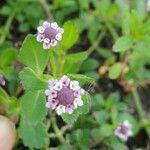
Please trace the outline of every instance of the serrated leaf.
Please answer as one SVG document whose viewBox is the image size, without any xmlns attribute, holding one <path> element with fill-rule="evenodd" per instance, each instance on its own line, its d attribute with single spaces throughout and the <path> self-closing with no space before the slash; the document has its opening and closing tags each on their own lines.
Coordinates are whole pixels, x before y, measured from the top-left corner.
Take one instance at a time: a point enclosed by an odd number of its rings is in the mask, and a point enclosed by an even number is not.
<svg viewBox="0 0 150 150">
<path fill-rule="evenodd" d="M 131 37 L 129 36 L 123 36 L 119 38 L 118 38 L 113 47 L 114 52 L 124 52 L 126 50 L 130 49 L 132 47 L 133 43 L 133 41 Z"/>
<path fill-rule="evenodd" d="M 48 51 L 46 51 L 42 48 L 42 44 L 36 41 L 36 37 L 32 35 L 28 35 L 25 39 L 20 50 L 19 59 L 20 57 L 21 62 L 22 62 L 27 66 L 35 71 L 36 73 L 41 74 L 42 74 L 48 62 L 49 54 L 48 56 Z"/>
<path fill-rule="evenodd" d="M 63 27 L 64 28 L 64 32 L 63 36 L 62 43 L 63 50 L 67 50 L 73 46 L 77 40 L 79 35 L 78 36 L 78 32 L 76 28 L 74 23 L 71 21 L 69 21 L 65 23 Z"/>
<path fill-rule="evenodd" d="M 109 77 L 112 79 L 117 79 L 119 76 L 120 75 L 122 66 L 121 63 L 116 63 L 112 65 L 109 69 Z"/>
<path fill-rule="evenodd" d="M 90 84 L 94 84 L 96 82 L 91 78 L 81 74 L 66 74 L 71 78 L 79 81 L 80 83 L 80 84 L 84 85 L 82 84 L 88 84 L 86 83 Z"/>
<path fill-rule="evenodd" d="M 32 69 L 26 67 L 26 68 L 23 69 L 19 74 L 20 80 L 21 78 L 21 83 L 25 86 L 26 90 L 32 91 L 37 90 L 43 90 L 47 88 L 47 83 L 43 78 L 43 76 L 39 77 Z"/>
<path fill-rule="evenodd" d="M 46 101 L 45 96 L 43 91 L 35 91 L 33 92 L 29 92 L 25 93 L 25 94 L 21 99 L 21 115 L 25 121 L 26 120 L 28 122 L 33 122 L 31 123 L 35 124 L 43 120 L 47 113 L 47 110 L 45 106 Z"/>
<path fill-rule="evenodd" d="M 20 134 L 22 139 L 23 139 L 23 141 L 26 147 L 27 146 L 31 148 L 37 148 L 37 149 L 45 147 L 47 145 L 48 145 L 49 138 L 48 137 L 47 129 L 46 125 L 45 125 L 41 122 L 39 122 L 39 123 L 35 125 L 25 121 L 26 120 L 21 120 L 19 131 Z"/>
</svg>

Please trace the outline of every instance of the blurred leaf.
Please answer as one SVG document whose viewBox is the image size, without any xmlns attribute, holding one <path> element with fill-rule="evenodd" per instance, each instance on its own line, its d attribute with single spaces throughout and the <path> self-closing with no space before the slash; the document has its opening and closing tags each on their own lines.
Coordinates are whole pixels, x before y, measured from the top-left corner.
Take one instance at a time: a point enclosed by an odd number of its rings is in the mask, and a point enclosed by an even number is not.
<svg viewBox="0 0 150 150">
<path fill-rule="evenodd" d="M 92 58 L 88 58 L 90 59 L 85 60 L 81 66 L 81 71 L 86 72 L 84 71 L 88 71 L 95 70 L 99 65 L 99 64 L 97 60 Z"/>
<path fill-rule="evenodd" d="M 129 36 L 123 36 L 119 38 L 118 38 L 113 47 L 114 52 L 124 52 L 126 50 L 130 49 L 132 47 L 133 43 L 132 38 Z"/>
<path fill-rule="evenodd" d="M 109 114 L 104 110 L 100 110 L 102 111 L 94 112 L 94 116 L 96 120 L 100 125 L 106 123 L 107 119 L 109 118 Z"/>
<path fill-rule="evenodd" d="M 25 39 L 20 50 L 20 56 L 19 54 L 20 58 L 21 62 L 22 62 L 27 66 L 35 71 L 37 73 L 41 75 L 44 70 L 48 62 L 48 60 L 49 56 L 47 51 L 46 51 L 42 48 L 42 44 L 36 41 L 36 37 L 32 35 L 28 35 Z"/>
<path fill-rule="evenodd" d="M 121 63 L 116 63 L 112 65 L 109 69 L 109 78 L 113 79 L 117 79 L 119 76 L 120 75 L 122 66 Z"/>
<path fill-rule="evenodd" d="M 64 27 L 64 32 L 63 36 L 62 43 L 63 50 L 67 50 L 73 46 L 76 42 L 78 39 L 78 35 L 79 37 L 78 32 L 76 28 L 74 23 L 70 21 L 69 21 L 65 23 L 63 27 Z"/>
<path fill-rule="evenodd" d="M 64 66 L 64 73 L 77 73 L 79 70 L 80 66 L 82 63 L 87 57 L 87 53 L 85 52 L 78 52 L 80 53 L 68 54 L 66 57 L 66 58 Z"/>
</svg>

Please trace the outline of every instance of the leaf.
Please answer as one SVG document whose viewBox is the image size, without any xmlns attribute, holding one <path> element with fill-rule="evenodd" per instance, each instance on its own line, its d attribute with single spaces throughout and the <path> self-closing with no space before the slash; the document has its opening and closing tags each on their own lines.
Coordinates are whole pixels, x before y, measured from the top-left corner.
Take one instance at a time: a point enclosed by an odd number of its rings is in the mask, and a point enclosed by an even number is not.
<svg viewBox="0 0 150 150">
<path fill-rule="evenodd" d="M 26 67 L 26 68 L 23 69 L 19 74 L 20 80 L 21 78 L 21 83 L 25 86 L 26 90 L 32 91 L 37 90 L 43 90 L 47 88 L 47 83 L 43 78 L 43 76 L 40 76 L 40 77 L 31 69 Z"/>
<path fill-rule="evenodd" d="M 67 74 L 69 77 L 75 80 L 79 80 L 77 81 L 81 82 L 79 83 L 83 85 L 88 83 L 89 84 L 93 84 L 96 82 L 91 78 L 81 74 Z"/>
<path fill-rule="evenodd" d="M 73 46 L 78 39 L 78 35 L 79 37 L 78 32 L 75 26 L 75 25 L 72 21 L 69 21 L 65 23 L 63 27 L 64 27 L 64 32 L 63 36 L 62 43 L 63 50 L 67 50 Z"/>
<path fill-rule="evenodd" d="M 124 52 L 126 50 L 130 49 L 132 47 L 133 43 L 133 41 L 131 37 L 129 36 L 123 36 L 119 38 L 118 38 L 113 47 L 114 52 Z"/>
<path fill-rule="evenodd" d="M 111 137 L 109 136 L 113 135 L 113 130 L 111 126 L 112 125 L 106 124 L 104 124 L 100 126 L 100 131 L 99 131 L 102 137 Z"/>
<path fill-rule="evenodd" d="M 13 66 L 12 65 L 15 61 L 17 56 L 17 52 L 16 49 L 15 49 L 12 47 L 7 47 L 9 48 L 2 49 L 0 52 L 0 67 L 4 68 L 8 66 L 11 67 L 9 66 Z"/>
<path fill-rule="evenodd" d="M 94 114 L 96 120 L 100 125 L 106 123 L 107 119 L 109 118 L 109 114 L 107 112 L 103 110 L 96 112 Z"/>
<path fill-rule="evenodd" d="M 73 114 L 69 115 L 71 114 L 65 113 L 61 115 L 61 116 L 64 121 L 69 124 L 71 124 L 75 122 L 79 116 L 79 113 L 75 111 L 74 110 Z"/>
<path fill-rule="evenodd" d="M 81 66 L 81 71 L 86 72 L 84 71 L 88 71 L 95 70 L 99 65 L 99 63 L 96 59 L 90 58 L 86 60 L 85 60 Z"/>
<path fill-rule="evenodd" d="M 87 57 L 88 57 L 86 52 L 78 52 L 80 53 L 71 54 L 67 55 L 66 58 L 64 66 L 64 73 L 75 73 L 79 71 L 80 66 L 85 59 L 87 59 Z"/>
<path fill-rule="evenodd" d="M 45 98 L 44 93 L 43 91 L 35 91 L 33 92 L 29 92 L 25 93 L 25 94 L 21 99 L 21 115 L 25 121 L 29 122 L 33 124 L 37 124 L 39 122 L 43 120 L 47 113 L 47 108 L 45 106 L 46 102 Z"/>
<path fill-rule="evenodd" d="M 46 125 L 45 125 L 41 122 L 40 122 L 35 125 L 36 124 L 32 124 L 22 119 L 20 125 L 19 132 L 21 136 L 21 138 L 22 138 L 25 145 L 26 146 L 30 147 L 31 148 L 37 148 L 37 149 L 45 147 L 47 145 L 48 145 L 49 138 L 48 137 L 47 129 Z"/>
<path fill-rule="evenodd" d="M 27 66 L 32 69 L 38 74 L 42 74 L 48 62 L 49 54 L 48 56 L 48 51 L 46 51 L 42 48 L 42 44 L 36 41 L 36 37 L 32 35 L 28 35 L 25 39 L 20 50 L 20 51 L 19 57 L 21 61 L 22 62 Z"/>
<path fill-rule="evenodd" d="M 112 65 L 109 69 L 109 77 L 112 79 L 117 79 L 119 76 L 120 75 L 122 66 L 121 63 L 116 63 Z"/>
</svg>

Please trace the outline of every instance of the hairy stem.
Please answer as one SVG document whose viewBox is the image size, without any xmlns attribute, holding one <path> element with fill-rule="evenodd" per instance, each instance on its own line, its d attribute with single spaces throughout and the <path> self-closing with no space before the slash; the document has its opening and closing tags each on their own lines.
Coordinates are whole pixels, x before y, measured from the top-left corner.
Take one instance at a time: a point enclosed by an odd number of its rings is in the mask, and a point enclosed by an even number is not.
<svg viewBox="0 0 150 150">
<path fill-rule="evenodd" d="M 52 120 L 52 124 L 54 131 L 55 132 L 57 137 L 62 144 L 66 143 L 65 142 L 65 140 L 61 131 L 58 127 L 56 121 L 56 120 L 53 116 Z"/>
</svg>

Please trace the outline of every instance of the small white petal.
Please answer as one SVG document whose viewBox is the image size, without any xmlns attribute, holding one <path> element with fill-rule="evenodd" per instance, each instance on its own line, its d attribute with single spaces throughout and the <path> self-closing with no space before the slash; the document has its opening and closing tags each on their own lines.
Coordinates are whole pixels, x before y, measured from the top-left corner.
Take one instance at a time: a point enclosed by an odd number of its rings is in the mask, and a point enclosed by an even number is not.
<svg viewBox="0 0 150 150">
<path fill-rule="evenodd" d="M 43 27 L 47 28 L 50 27 L 50 23 L 48 21 L 44 21 L 43 23 Z"/>
<path fill-rule="evenodd" d="M 50 43 L 43 43 L 43 49 L 49 49 L 50 47 Z"/>
<path fill-rule="evenodd" d="M 49 89 L 45 90 L 45 95 L 48 96 L 49 94 Z"/>
<path fill-rule="evenodd" d="M 54 88 L 56 91 L 60 91 L 63 87 L 62 83 L 61 82 L 57 82 L 54 87 Z"/>
<path fill-rule="evenodd" d="M 44 41 L 44 43 L 49 43 L 51 41 L 47 38 L 45 38 Z"/>
<path fill-rule="evenodd" d="M 37 39 L 38 42 L 42 42 L 44 40 L 44 36 L 42 34 L 38 34 L 36 39 Z"/>
<path fill-rule="evenodd" d="M 53 46 L 56 46 L 57 44 L 57 40 L 53 39 L 52 39 L 50 43 L 52 47 Z"/>
<path fill-rule="evenodd" d="M 62 37 L 61 33 L 58 33 L 55 38 L 59 41 L 63 38 Z"/>
<path fill-rule="evenodd" d="M 44 33 L 44 29 L 45 30 L 43 26 L 39 26 L 37 29 L 39 33 Z"/>
<path fill-rule="evenodd" d="M 80 89 L 79 82 L 77 81 L 71 81 L 70 84 L 70 89 L 75 90 L 76 90 Z"/>
<path fill-rule="evenodd" d="M 51 27 L 55 29 L 59 28 L 58 27 L 58 24 L 56 22 L 52 22 L 54 23 L 51 23 Z"/>
<path fill-rule="evenodd" d="M 59 105 L 56 109 L 56 113 L 59 115 L 63 114 L 64 112 L 65 114 L 65 106 L 61 105 Z"/>
</svg>

